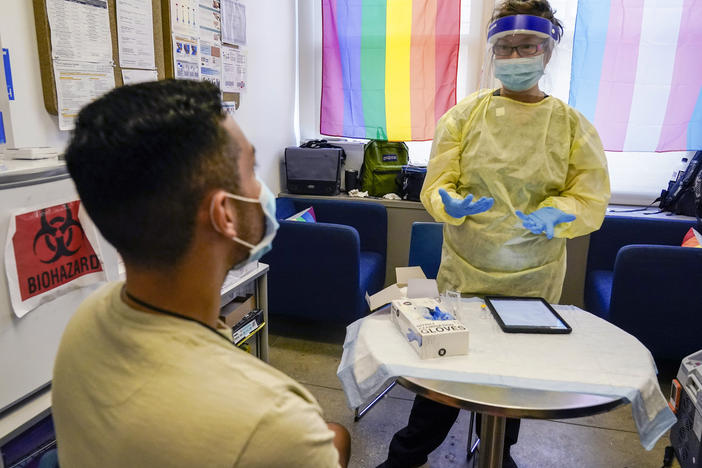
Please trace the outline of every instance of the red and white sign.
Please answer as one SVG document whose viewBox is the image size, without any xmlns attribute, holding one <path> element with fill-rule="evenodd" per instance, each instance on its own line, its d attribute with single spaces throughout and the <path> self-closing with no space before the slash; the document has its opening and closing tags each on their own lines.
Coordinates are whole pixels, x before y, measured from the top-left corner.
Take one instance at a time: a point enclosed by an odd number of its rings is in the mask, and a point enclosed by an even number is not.
<svg viewBox="0 0 702 468">
<path fill-rule="evenodd" d="M 10 221 L 5 254 L 5 261 L 11 300 L 15 314 L 20 317 L 43 303 L 53 299 L 73 289 L 106 279 L 101 258 L 96 251 L 97 246 L 94 226 L 81 212 L 82 207 L 79 199 L 58 205 L 14 213 Z"/>
</svg>

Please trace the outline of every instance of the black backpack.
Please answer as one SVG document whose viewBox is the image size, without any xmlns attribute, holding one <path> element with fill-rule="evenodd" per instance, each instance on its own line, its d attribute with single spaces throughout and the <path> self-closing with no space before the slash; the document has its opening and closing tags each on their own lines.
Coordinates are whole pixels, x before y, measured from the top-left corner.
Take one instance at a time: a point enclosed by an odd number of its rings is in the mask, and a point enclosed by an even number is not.
<svg viewBox="0 0 702 468">
<path fill-rule="evenodd" d="M 397 181 L 400 187 L 399 195 L 403 200 L 420 201 L 420 195 L 426 174 L 427 168 L 418 166 L 406 165 L 402 167 L 401 172 L 398 176 Z"/>
<path fill-rule="evenodd" d="M 698 221 L 702 216 L 702 151 L 697 151 L 688 165 L 683 175 L 675 181 L 671 181 L 667 189 L 661 192 L 659 208 L 663 211 L 667 211 L 681 215 L 698 217 Z"/>
</svg>

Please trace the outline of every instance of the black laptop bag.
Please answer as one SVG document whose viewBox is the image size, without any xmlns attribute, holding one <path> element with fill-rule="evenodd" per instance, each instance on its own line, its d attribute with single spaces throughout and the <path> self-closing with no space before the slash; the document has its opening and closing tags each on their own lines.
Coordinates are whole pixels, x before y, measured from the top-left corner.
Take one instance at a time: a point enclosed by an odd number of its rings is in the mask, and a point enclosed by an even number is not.
<svg viewBox="0 0 702 468">
<path fill-rule="evenodd" d="M 327 195 L 339 195 L 342 166 L 345 159 L 345 154 L 343 148 L 328 143 L 324 140 L 313 140 L 298 147 L 286 147 L 285 152 L 285 167 L 287 192 L 294 194 Z"/>
</svg>

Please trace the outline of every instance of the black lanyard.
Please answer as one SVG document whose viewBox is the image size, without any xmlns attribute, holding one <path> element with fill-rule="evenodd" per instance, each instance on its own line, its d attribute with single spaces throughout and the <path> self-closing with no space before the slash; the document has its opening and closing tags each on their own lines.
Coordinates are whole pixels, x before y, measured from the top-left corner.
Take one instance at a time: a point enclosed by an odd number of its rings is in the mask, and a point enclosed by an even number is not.
<svg viewBox="0 0 702 468">
<path fill-rule="evenodd" d="M 230 344 L 235 346 L 235 344 L 226 337 L 210 326 L 191 317 L 179 314 L 153 305 L 134 296 L 127 291 L 125 286 L 123 286 L 122 290 L 127 298 L 139 305 L 153 311 L 157 312 L 177 318 L 190 321 L 204 327 L 226 341 Z"/>
</svg>

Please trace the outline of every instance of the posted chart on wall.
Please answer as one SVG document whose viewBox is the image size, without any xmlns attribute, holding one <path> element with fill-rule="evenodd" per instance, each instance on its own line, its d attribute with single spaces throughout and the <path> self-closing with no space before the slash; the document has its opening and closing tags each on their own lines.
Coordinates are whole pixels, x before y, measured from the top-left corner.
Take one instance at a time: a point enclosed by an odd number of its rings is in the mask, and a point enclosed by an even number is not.
<svg viewBox="0 0 702 468">
<path fill-rule="evenodd" d="M 204 81 L 208 81 L 220 88 L 220 84 L 222 73 L 222 66 L 221 47 L 219 43 L 212 43 L 201 41 L 200 44 L 200 79 Z"/>
<path fill-rule="evenodd" d="M 173 53 L 174 73 L 175 79 L 187 79 L 198 80 L 200 77 L 199 71 L 200 67 L 199 42 L 197 38 L 187 36 L 183 35 L 173 34 L 172 38 L 173 42 Z"/>
<path fill-rule="evenodd" d="M 217 43 L 221 42 L 221 17 L 220 0 L 199 0 L 198 8 L 199 34 L 200 40 L 206 41 L 212 43 Z"/>
<path fill-rule="evenodd" d="M 193 37 L 197 37 L 198 31 L 198 0 L 171 0 L 171 28 L 172 32 Z"/>
</svg>

